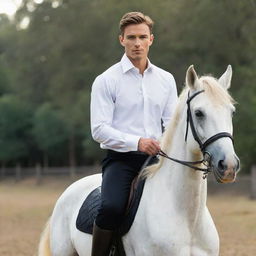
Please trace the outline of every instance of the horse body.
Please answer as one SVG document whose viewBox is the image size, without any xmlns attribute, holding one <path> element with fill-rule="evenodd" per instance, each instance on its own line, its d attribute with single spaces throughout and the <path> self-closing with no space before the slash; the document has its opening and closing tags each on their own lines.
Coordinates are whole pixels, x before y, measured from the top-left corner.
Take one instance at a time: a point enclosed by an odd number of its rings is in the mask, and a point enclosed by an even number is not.
<svg viewBox="0 0 256 256">
<path fill-rule="evenodd" d="M 165 159 L 161 158 L 159 163 L 148 168 L 141 174 L 147 177 L 141 201 L 134 221 L 129 231 L 123 238 L 124 247 L 127 256 L 215 256 L 219 255 L 219 239 L 218 234 L 206 204 L 207 194 L 207 182 L 203 177 L 203 173 Z M 204 83 L 213 83 L 209 90 L 205 87 L 205 93 L 198 94 L 196 100 L 191 101 L 191 111 L 196 122 L 195 127 L 201 141 L 205 141 L 223 132 L 232 134 L 232 125 L 231 114 L 233 106 L 226 90 L 229 86 L 231 77 L 230 70 L 227 70 L 218 83 L 224 83 L 224 89 L 215 90 L 217 82 L 210 79 L 199 80 L 194 70 L 190 68 L 187 72 L 186 81 L 187 87 L 180 97 L 176 111 L 172 121 L 162 139 L 161 146 L 162 150 L 172 157 L 189 161 L 199 161 L 203 155 L 190 130 L 187 136 L 186 123 L 186 103 L 188 91 L 192 93 L 201 89 Z M 56 203 L 50 222 L 50 244 L 51 252 L 47 255 L 43 249 L 39 250 L 39 256 L 71 256 L 77 254 L 81 256 L 90 256 L 92 239 L 91 235 L 83 233 L 76 229 L 76 218 L 83 201 L 92 190 L 101 184 L 101 175 L 92 175 L 73 183 L 62 195 Z M 211 167 L 215 174 L 217 180 L 224 183 L 234 181 L 236 173 L 239 168 L 239 161 L 235 154 L 231 139 L 225 135 L 213 140 L 207 147 L 207 152 L 211 157 Z M 44 248 L 43 243 L 40 248 Z"/>
<path fill-rule="evenodd" d="M 157 172 L 152 179 L 146 180 L 144 191 L 138 211 L 133 224 L 129 232 L 124 238 L 124 245 L 128 255 L 135 256 L 158 255 L 165 256 L 169 255 L 180 256 L 212 256 L 218 255 L 219 249 L 219 238 L 215 227 L 206 205 L 207 187 L 206 180 L 202 179 L 202 173 L 196 172 L 179 165 L 165 161 L 161 168 Z M 180 147 L 173 147 L 169 150 L 169 154 L 177 156 L 179 159 L 185 155 L 184 151 L 185 147 L 181 142 L 180 138 L 174 138 L 179 144 L 173 143 L 173 145 L 180 145 Z"/>
</svg>

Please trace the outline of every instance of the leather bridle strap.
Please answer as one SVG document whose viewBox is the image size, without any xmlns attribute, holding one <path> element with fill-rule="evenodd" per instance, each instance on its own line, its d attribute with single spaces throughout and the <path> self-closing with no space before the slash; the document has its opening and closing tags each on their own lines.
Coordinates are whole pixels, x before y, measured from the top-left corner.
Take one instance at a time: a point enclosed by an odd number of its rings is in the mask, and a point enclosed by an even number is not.
<svg viewBox="0 0 256 256">
<path fill-rule="evenodd" d="M 191 111 L 190 104 L 191 100 L 195 98 L 195 97 L 205 91 L 203 90 L 201 90 L 195 93 L 191 96 L 190 97 L 188 92 L 187 107 L 187 124 L 186 128 L 185 141 L 187 141 L 188 131 L 189 124 L 190 124 L 191 130 L 194 138 L 198 143 L 201 149 L 202 145 L 202 143 L 196 131 L 193 120 Z"/>
<path fill-rule="evenodd" d="M 171 157 L 161 150 L 159 151 L 158 155 L 162 156 L 166 158 L 176 162 L 194 169 L 199 171 L 203 171 L 204 172 L 204 176 L 202 177 L 206 178 L 208 172 L 209 174 L 210 170 L 210 166 L 208 166 L 210 155 L 206 150 L 207 145 L 208 146 L 215 141 L 221 138 L 226 137 L 230 138 L 233 143 L 233 138 L 231 134 L 226 132 L 221 132 L 212 136 L 203 143 L 202 142 L 199 137 L 196 131 L 195 126 L 194 124 L 191 110 L 190 105 L 191 100 L 201 93 L 205 91 L 204 90 L 200 90 L 191 96 L 190 97 L 188 92 L 187 107 L 187 120 L 185 137 L 185 141 L 187 141 L 188 131 L 189 125 L 190 125 L 193 137 L 197 141 L 204 156 L 204 159 L 199 161 L 190 162 L 177 159 Z M 207 167 L 205 168 L 201 168 L 194 165 L 201 164 L 203 164 L 202 163 Z"/>
<path fill-rule="evenodd" d="M 195 126 L 194 124 L 191 110 L 190 105 L 191 100 L 201 93 L 205 91 L 203 90 L 201 90 L 195 93 L 191 96 L 190 97 L 188 93 L 187 108 L 187 124 L 186 128 L 185 141 L 187 141 L 188 131 L 188 126 L 190 125 L 192 133 L 194 138 L 197 142 L 199 144 L 200 148 L 203 153 L 205 152 L 206 147 L 215 141 L 223 137 L 229 137 L 232 141 L 233 143 L 233 138 L 231 134 L 226 132 L 221 132 L 212 136 L 203 143 L 202 142 L 199 137 L 196 131 Z"/>
<path fill-rule="evenodd" d="M 209 172 L 209 168 L 208 167 L 206 168 L 201 168 L 194 165 L 199 164 L 205 163 L 205 160 L 204 159 L 199 161 L 185 161 L 173 158 L 169 156 L 164 152 L 161 149 L 158 153 L 158 155 L 159 155 L 173 161 L 181 164 L 196 170 L 199 171 L 204 171 L 202 172 L 207 173 Z"/>
<path fill-rule="evenodd" d="M 230 133 L 224 132 L 220 132 L 222 133 L 219 133 L 215 135 L 214 135 L 205 141 L 200 147 L 202 152 L 204 152 L 207 146 L 209 145 L 220 138 L 227 137 L 231 139 L 233 144 L 233 137 Z"/>
</svg>

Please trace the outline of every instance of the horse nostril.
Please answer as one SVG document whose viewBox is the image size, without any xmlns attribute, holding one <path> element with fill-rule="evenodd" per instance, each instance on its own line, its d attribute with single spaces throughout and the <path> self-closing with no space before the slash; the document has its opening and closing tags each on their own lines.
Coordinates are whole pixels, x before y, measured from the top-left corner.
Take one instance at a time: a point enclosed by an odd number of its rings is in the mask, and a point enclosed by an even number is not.
<svg viewBox="0 0 256 256">
<path fill-rule="evenodd" d="M 218 168 L 223 171 L 227 169 L 227 165 L 225 164 L 224 160 L 220 160 L 218 164 Z"/>
</svg>

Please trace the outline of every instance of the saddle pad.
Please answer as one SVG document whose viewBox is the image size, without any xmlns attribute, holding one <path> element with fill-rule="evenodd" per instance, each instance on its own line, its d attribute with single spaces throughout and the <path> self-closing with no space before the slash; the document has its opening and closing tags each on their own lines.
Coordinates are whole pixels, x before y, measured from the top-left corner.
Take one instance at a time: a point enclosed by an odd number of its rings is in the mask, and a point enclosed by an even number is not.
<svg viewBox="0 0 256 256">
<path fill-rule="evenodd" d="M 101 202 L 101 187 L 98 187 L 92 191 L 86 198 L 81 207 L 76 221 L 76 225 L 77 229 L 85 233 L 92 234 L 93 226 L 94 221 L 97 215 Z"/>
<path fill-rule="evenodd" d="M 100 206 L 101 200 L 101 187 L 98 187 L 91 192 L 87 197 L 83 203 L 80 209 L 77 217 L 76 224 L 77 229 L 85 233 L 92 234 L 93 228 L 93 224 L 98 212 Z M 134 220 L 140 201 L 142 195 L 145 182 L 145 179 L 140 179 L 138 182 L 132 197 L 131 203 L 127 212 L 125 216 L 122 224 L 117 231 L 121 237 L 126 234 L 129 230 Z"/>
</svg>

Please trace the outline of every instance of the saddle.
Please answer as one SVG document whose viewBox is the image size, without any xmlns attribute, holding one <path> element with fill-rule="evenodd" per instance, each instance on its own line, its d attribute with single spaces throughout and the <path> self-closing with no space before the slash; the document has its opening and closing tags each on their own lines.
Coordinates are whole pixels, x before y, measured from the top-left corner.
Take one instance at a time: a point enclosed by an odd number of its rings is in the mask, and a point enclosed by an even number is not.
<svg viewBox="0 0 256 256">
<path fill-rule="evenodd" d="M 110 256 L 125 256 L 125 252 L 123 247 L 122 238 L 130 229 L 134 220 L 139 206 L 145 183 L 145 179 L 137 175 L 132 183 L 130 193 L 128 204 L 127 204 L 125 216 L 122 223 L 119 228 L 115 232 Z M 83 203 L 79 211 L 76 221 L 76 228 L 82 232 L 89 234 L 92 234 L 93 230 L 93 224 L 98 212 L 101 202 L 101 187 L 98 187 L 92 191 L 86 198 Z M 142 168 L 143 170 L 150 162 L 152 158 L 148 158 L 144 164 Z"/>
</svg>

